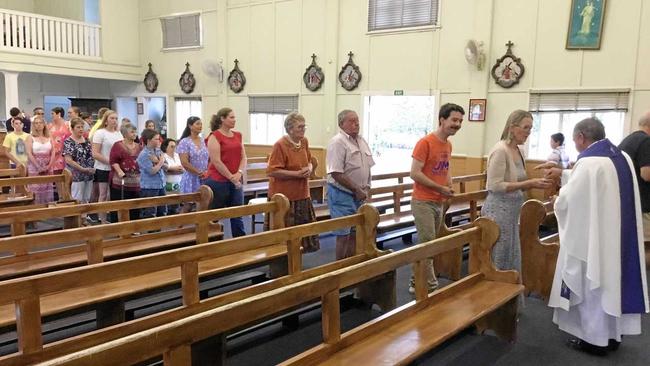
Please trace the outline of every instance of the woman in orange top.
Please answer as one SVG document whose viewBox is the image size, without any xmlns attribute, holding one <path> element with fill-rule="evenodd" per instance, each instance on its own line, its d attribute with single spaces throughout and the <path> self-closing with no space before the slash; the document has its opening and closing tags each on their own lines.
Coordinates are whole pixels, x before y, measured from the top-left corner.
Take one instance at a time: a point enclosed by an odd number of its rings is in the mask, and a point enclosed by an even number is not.
<svg viewBox="0 0 650 366">
<path fill-rule="evenodd" d="M 313 169 L 307 140 L 304 136 L 306 128 L 305 119 L 299 112 L 291 112 L 285 119 L 284 125 L 287 133 L 274 144 L 269 160 L 267 171 L 269 178 L 269 197 L 277 193 L 283 194 L 290 200 L 290 208 L 286 222 L 287 226 L 299 225 L 315 221 L 315 214 L 311 199 L 308 181 Z M 318 236 L 312 236 L 302 238 L 303 252 L 312 252 L 318 250 L 320 246 Z"/>
</svg>

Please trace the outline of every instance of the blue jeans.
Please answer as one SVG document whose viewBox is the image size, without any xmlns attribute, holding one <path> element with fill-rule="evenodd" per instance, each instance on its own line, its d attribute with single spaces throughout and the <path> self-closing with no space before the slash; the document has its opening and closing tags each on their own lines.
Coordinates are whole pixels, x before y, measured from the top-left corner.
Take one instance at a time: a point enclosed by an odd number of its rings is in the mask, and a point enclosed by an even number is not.
<svg viewBox="0 0 650 366">
<path fill-rule="evenodd" d="M 330 216 L 332 219 L 356 214 L 358 209 L 363 203 L 362 201 L 356 200 L 353 194 L 342 190 L 332 184 L 328 184 L 327 189 L 327 196 L 328 206 L 330 210 Z M 336 236 L 340 236 L 349 235 L 351 232 L 351 227 L 337 229 L 331 233 Z"/>
<path fill-rule="evenodd" d="M 161 206 L 153 207 L 146 207 L 142 209 L 141 214 L 142 218 L 144 219 L 148 218 L 165 216 L 167 209 L 166 204 Z M 155 189 L 146 189 L 140 188 L 140 197 L 143 198 L 151 197 L 166 196 L 165 188 Z"/>
<path fill-rule="evenodd" d="M 213 193 L 213 199 L 210 205 L 210 209 L 224 208 L 243 205 L 243 192 L 242 188 L 235 188 L 234 184 L 230 182 L 218 182 L 209 178 L 202 183 L 210 187 Z M 242 218 L 240 217 L 230 218 L 230 222 L 232 237 L 238 237 L 246 235 Z"/>
</svg>

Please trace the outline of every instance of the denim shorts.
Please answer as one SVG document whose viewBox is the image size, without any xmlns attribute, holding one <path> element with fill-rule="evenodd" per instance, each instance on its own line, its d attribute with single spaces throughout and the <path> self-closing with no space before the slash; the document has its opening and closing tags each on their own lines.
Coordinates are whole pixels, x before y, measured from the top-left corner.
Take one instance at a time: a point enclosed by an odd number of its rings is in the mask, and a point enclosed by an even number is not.
<svg viewBox="0 0 650 366">
<path fill-rule="evenodd" d="M 364 202 L 355 199 L 353 194 L 342 190 L 332 184 L 328 184 L 327 189 L 327 199 L 330 212 L 330 216 L 332 219 L 345 216 L 356 214 L 358 209 Z M 341 236 L 350 234 L 352 228 L 348 227 L 347 228 L 343 228 L 333 231 L 333 235 Z"/>
</svg>

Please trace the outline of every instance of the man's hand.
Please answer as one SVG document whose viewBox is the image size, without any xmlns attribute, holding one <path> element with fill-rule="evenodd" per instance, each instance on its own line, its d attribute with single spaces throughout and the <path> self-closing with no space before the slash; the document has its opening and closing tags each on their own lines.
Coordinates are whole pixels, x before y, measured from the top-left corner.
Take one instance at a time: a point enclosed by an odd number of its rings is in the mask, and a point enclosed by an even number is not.
<svg viewBox="0 0 650 366">
<path fill-rule="evenodd" d="M 354 196 L 356 200 L 361 201 L 365 201 L 367 198 L 367 193 L 363 190 L 364 189 L 358 188 L 354 190 Z"/>
<path fill-rule="evenodd" d="M 439 191 L 439 193 L 446 197 L 452 197 L 454 194 L 454 192 L 452 188 L 447 186 L 442 186 Z"/>
<path fill-rule="evenodd" d="M 556 168 L 551 168 L 546 170 L 544 176 L 544 178 L 553 180 L 557 180 L 561 177 L 562 173 L 562 169 L 555 167 Z"/>
</svg>

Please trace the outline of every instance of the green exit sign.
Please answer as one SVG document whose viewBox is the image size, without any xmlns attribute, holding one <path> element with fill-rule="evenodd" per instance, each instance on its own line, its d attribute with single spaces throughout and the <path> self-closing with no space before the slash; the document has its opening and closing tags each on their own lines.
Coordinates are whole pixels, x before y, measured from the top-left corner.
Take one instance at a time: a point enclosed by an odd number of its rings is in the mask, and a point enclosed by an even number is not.
<svg viewBox="0 0 650 366">
<path fill-rule="evenodd" d="M 394 90 L 394 95 L 397 96 L 403 96 L 404 94 L 403 90 Z"/>
</svg>

